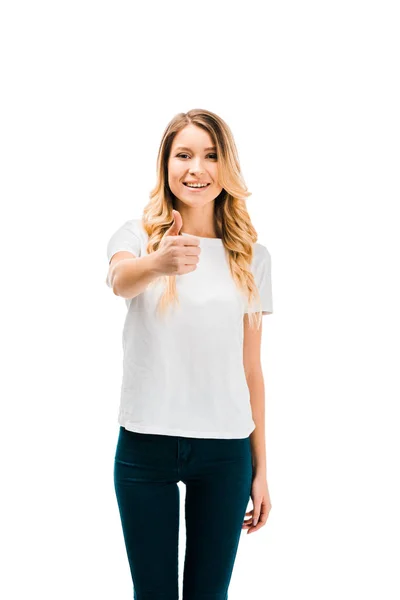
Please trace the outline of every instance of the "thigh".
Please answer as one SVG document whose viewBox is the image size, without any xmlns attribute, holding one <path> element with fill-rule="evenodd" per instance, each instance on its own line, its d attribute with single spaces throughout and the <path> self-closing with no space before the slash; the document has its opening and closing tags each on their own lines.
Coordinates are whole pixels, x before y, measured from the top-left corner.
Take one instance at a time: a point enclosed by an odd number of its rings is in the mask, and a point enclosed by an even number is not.
<svg viewBox="0 0 400 600">
<path fill-rule="evenodd" d="M 174 477 L 173 460 L 174 454 L 173 439 L 167 440 L 163 437 L 127 431 L 121 426 L 114 463 L 114 482 L 124 538 L 136 600 L 178 600 L 178 545 L 179 523 L 179 488 Z"/>
<path fill-rule="evenodd" d="M 186 493 L 185 510 L 187 539 L 184 569 L 183 600 L 197 600 L 206 596 L 208 600 L 226 600 L 230 581 L 236 556 L 246 510 L 250 497 L 252 477 L 252 466 L 250 438 L 230 440 L 201 440 L 201 444 L 194 443 L 192 457 L 192 477 L 186 477 Z"/>
</svg>

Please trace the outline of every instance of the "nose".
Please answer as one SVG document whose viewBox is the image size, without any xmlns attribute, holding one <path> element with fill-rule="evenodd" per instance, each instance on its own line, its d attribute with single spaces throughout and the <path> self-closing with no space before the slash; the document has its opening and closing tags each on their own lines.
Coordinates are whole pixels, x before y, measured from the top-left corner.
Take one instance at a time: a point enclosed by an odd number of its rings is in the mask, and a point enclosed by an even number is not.
<svg viewBox="0 0 400 600">
<path fill-rule="evenodd" d="M 201 174 L 199 173 L 204 173 L 204 169 L 201 164 L 200 159 L 198 160 L 194 160 L 191 164 L 189 169 L 189 173 L 196 173 Z"/>
</svg>

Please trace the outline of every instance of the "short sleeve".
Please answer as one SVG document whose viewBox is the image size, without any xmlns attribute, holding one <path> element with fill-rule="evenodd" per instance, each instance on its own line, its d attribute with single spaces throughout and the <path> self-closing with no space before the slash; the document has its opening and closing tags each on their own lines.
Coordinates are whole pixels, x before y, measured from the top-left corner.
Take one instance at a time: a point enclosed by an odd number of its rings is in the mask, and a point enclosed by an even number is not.
<svg viewBox="0 0 400 600">
<path fill-rule="evenodd" d="M 113 233 L 107 244 L 107 252 L 108 264 L 114 254 L 119 251 L 127 251 L 132 253 L 138 258 L 141 254 L 141 242 L 140 235 L 138 231 L 138 220 L 130 220 L 127 221 Z M 108 278 L 107 279 L 106 284 L 109 285 Z"/>
<path fill-rule="evenodd" d="M 128 251 L 132 253 L 137 257 L 139 257 L 141 252 L 141 241 L 137 231 L 136 232 L 137 226 L 134 220 L 131 220 L 126 222 L 114 232 L 108 242 L 107 251 L 108 263 L 114 254 L 119 251 Z"/>
<path fill-rule="evenodd" d="M 273 314 L 272 292 L 271 269 L 271 257 L 267 248 L 259 243 L 255 245 L 259 247 L 255 250 L 254 261 L 254 265 L 252 269 L 255 280 L 260 296 L 262 314 Z M 247 302 L 245 308 L 245 313 L 250 312 L 254 312 L 260 310 L 258 303 L 254 300 L 249 309 Z"/>
</svg>

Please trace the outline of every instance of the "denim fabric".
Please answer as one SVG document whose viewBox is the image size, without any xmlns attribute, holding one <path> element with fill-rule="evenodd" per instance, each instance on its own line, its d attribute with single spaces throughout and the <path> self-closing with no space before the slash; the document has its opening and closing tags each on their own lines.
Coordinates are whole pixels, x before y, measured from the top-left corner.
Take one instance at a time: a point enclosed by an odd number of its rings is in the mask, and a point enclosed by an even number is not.
<svg viewBox="0 0 400 600">
<path fill-rule="evenodd" d="M 114 464 L 114 483 L 124 539 L 132 578 L 134 600 L 179 600 L 178 567 L 178 544 L 180 499 L 178 481 L 186 485 L 185 513 L 186 533 L 186 546 L 183 573 L 183 600 L 226 600 L 250 493 L 253 474 L 250 437 L 230 439 L 198 438 L 131 432 L 120 426 Z"/>
</svg>

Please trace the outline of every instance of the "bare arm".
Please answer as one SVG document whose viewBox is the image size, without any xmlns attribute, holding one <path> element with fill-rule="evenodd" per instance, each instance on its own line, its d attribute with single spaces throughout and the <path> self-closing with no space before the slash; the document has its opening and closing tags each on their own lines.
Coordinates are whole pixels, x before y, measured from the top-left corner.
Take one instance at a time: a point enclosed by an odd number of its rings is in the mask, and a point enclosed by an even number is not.
<svg viewBox="0 0 400 600">
<path fill-rule="evenodd" d="M 246 379 L 250 394 L 250 400 L 253 419 L 256 427 L 250 436 L 253 466 L 255 473 L 266 477 L 266 451 L 265 428 L 265 388 L 260 356 L 262 331 L 262 321 L 259 330 L 250 327 L 247 313 L 244 318 L 244 350 L 243 354 Z"/>
<path fill-rule="evenodd" d="M 134 257 L 133 253 L 123 252 L 117 252 L 111 259 L 108 279 L 115 295 L 128 299 L 135 297 L 144 291 L 151 282 L 162 274 L 159 267 L 157 252 L 152 253 L 141 257 Z"/>
<path fill-rule="evenodd" d="M 267 473 L 266 456 L 265 421 L 265 389 L 263 375 L 261 371 L 248 376 L 247 381 L 250 393 L 252 413 L 254 422 L 256 426 L 254 431 L 250 435 L 252 454 L 252 459 L 254 470 L 256 475 L 260 475 L 266 477 Z"/>
<path fill-rule="evenodd" d="M 133 298 L 143 292 L 152 281 L 160 276 L 182 275 L 194 271 L 197 267 L 201 250 L 198 237 L 190 235 L 182 236 L 177 235 L 182 226 L 182 219 L 178 211 L 173 210 L 174 218 L 173 224 L 166 232 L 160 242 L 158 249 L 153 252 L 137 257 L 131 252 L 123 250 L 116 252 L 111 258 L 107 280 L 108 284 L 113 290 L 114 294 L 127 299 Z"/>
</svg>

